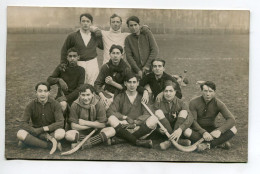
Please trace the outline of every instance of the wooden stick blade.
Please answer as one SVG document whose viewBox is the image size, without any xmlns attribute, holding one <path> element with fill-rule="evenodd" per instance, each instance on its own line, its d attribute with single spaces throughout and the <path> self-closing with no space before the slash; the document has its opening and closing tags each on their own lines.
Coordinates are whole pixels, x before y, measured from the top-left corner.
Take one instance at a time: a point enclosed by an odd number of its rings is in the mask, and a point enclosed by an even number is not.
<svg viewBox="0 0 260 174">
<path fill-rule="evenodd" d="M 95 133 L 96 129 L 95 129 L 87 136 L 76 146 L 72 149 L 66 152 L 61 153 L 61 155 L 69 155 L 74 153 L 79 150 L 86 141 Z"/>
<path fill-rule="evenodd" d="M 52 148 L 49 154 L 52 154 L 56 151 L 57 147 L 57 142 L 55 138 L 51 136 L 47 133 L 46 134 L 46 138 L 50 141 L 52 142 Z"/>
</svg>

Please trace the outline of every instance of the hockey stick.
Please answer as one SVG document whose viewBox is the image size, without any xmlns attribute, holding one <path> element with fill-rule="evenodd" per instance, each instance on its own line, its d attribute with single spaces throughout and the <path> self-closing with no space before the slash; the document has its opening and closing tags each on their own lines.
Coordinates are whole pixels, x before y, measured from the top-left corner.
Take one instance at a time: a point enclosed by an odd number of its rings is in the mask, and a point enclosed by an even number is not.
<svg viewBox="0 0 260 174">
<path fill-rule="evenodd" d="M 46 138 L 50 141 L 52 142 L 52 150 L 51 148 L 50 154 L 52 154 L 56 151 L 57 147 L 57 142 L 55 138 L 51 136 L 47 133 L 46 134 Z"/>
<path fill-rule="evenodd" d="M 66 152 L 61 153 L 61 155 L 69 155 L 74 153 L 79 150 L 86 141 L 94 134 L 97 129 L 94 129 L 90 134 L 86 136 L 83 140 L 72 149 Z"/>
<path fill-rule="evenodd" d="M 185 152 L 191 152 L 197 149 L 197 145 L 203 142 L 204 140 L 202 137 L 201 139 L 197 141 L 197 142 L 190 146 L 183 146 L 179 144 L 174 140 L 172 140 L 174 139 L 170 140 L 173 145 L 179 150 Z M 161 124 L 159 120 L 157 121 L 159 122 L 157 122 L 162 130 L 163 130 L 163 131 L 169 139 L 170 135 L 165 127 Z M 142 102 L 143 105 L 146 109 L 151 115 L 156 117 L 150 109 L 146 104 Z"/>
</svg>

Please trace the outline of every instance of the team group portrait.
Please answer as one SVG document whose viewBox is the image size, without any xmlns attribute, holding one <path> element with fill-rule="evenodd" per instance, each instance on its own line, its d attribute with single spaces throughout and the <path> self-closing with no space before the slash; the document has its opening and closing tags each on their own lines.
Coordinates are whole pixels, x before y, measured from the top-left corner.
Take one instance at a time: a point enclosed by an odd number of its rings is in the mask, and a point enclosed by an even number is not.
<svg viewBox="0 0 260 174">
<path fill-rule="evenodd" d="M 70 160 L 145 161 L 182 162 L 247 162 L 248 146 L 249 30 L 249 11 L 221 10 L 128 9 L 98 8 L 9 7 L 7 12 L 6 89 L 5 124 L 5 158 L 10 159 L 47 159 Z"/>
</svg>

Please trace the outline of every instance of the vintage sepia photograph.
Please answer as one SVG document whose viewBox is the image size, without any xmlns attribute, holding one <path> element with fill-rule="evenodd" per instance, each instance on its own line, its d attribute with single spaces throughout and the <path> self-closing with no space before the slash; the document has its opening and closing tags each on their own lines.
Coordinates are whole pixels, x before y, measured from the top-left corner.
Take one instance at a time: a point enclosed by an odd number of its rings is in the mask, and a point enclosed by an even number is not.
<svg viewBox="0 0 260 174">
<path fill-rule="evenodd" d="M 175 9 L 107 8 L 7 6 L 6 74 L 5 129 L 5 159 L 12 159 L 114 161 L 143 162 L 222 162 L 246 163 L 248 159 L 248 116 L 249 82 L 249 48 L 250 10 L 197 10 Z"/>
</svg>

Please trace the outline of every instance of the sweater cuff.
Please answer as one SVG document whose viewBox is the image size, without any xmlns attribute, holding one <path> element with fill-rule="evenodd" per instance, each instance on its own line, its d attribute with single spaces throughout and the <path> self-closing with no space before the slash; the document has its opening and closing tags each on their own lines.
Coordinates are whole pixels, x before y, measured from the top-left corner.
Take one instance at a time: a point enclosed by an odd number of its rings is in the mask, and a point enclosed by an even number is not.
<svg viewBox="0 0 260 174">
<path fill-rule="evenodd" d="M 182 129 L 182 131 L 183 131 L 187 129 L 185 125 L 181 125 L 178 127 Z"/>
</svg>

